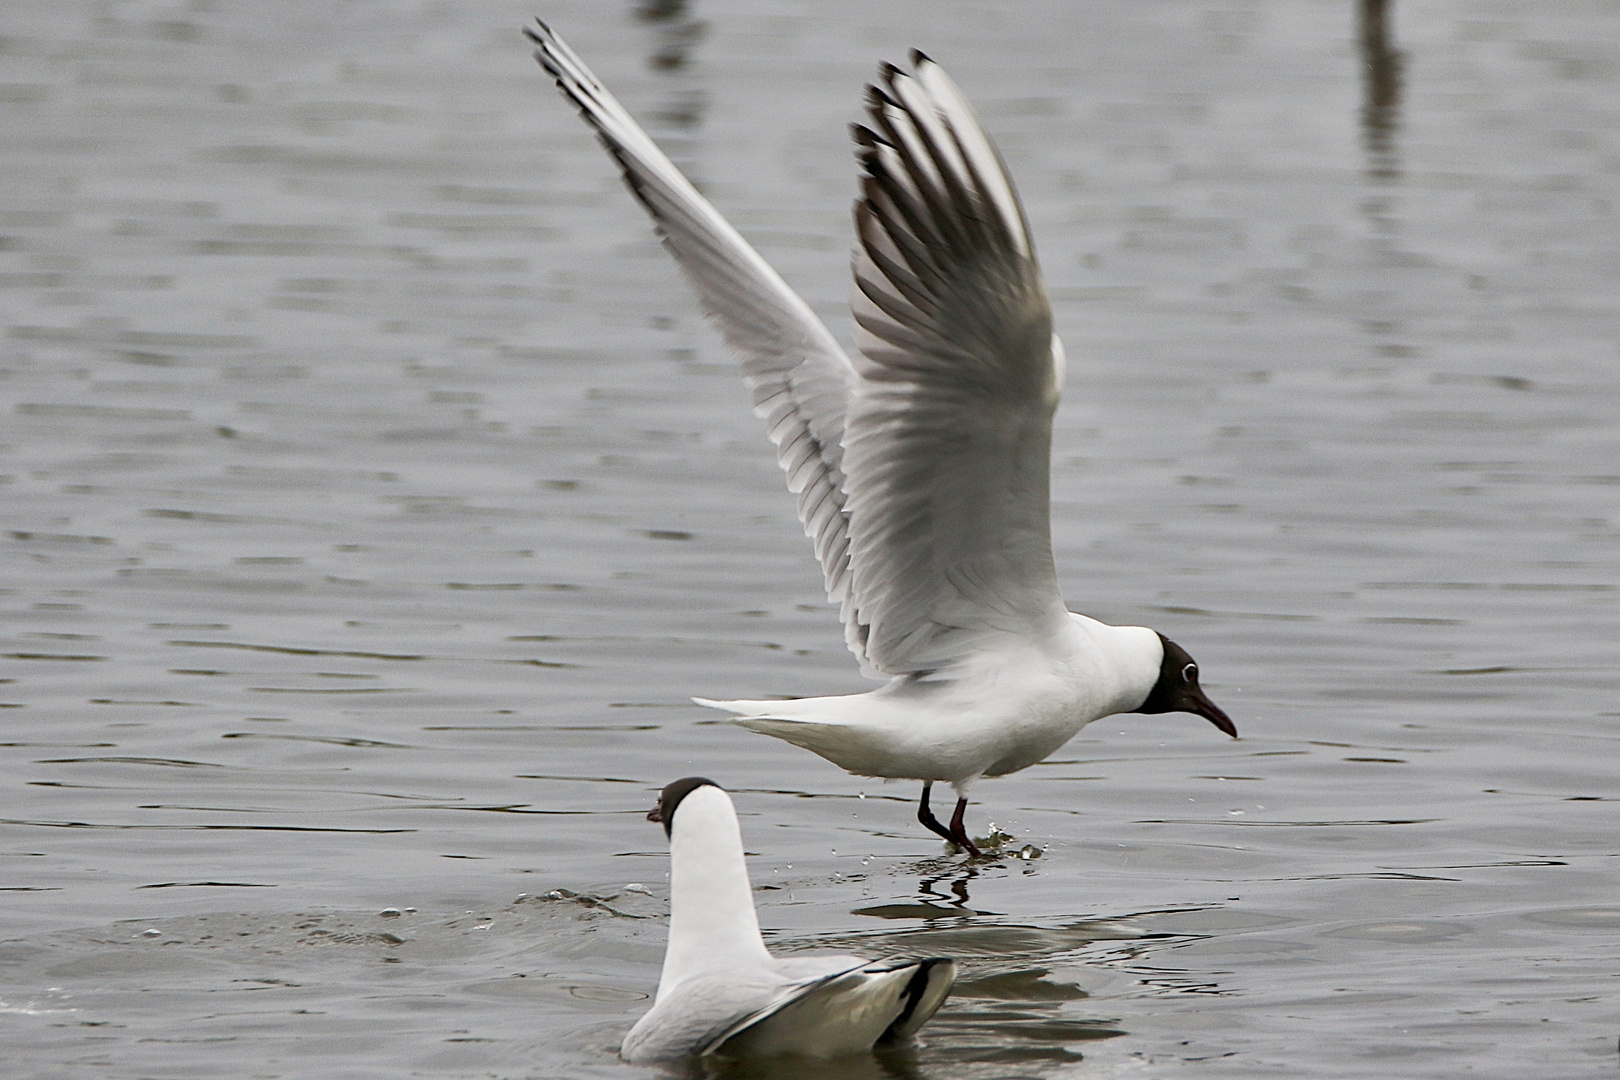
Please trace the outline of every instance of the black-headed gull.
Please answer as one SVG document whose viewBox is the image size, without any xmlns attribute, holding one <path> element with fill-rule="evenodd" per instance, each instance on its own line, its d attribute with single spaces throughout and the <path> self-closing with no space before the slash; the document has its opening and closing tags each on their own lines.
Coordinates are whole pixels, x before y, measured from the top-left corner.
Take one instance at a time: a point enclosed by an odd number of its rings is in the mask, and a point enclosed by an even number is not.
<svg viewBox="0 0 1620 1080">
<path fill-rule="evenodd" d="M 726 1057 L 802 1056 L 824 1058 L 858 1053 L 910 1039 L 944 1002 L 955 979 L 956 965 L 948 959 L 866 961 L 852 956 L 773 957 L 763 946 L 737 819 L 730 797 L 711 780 L 693 776 L 666 785 L 648 819 L 662 822 L 670 841 L 670 922 L 668 943 L 654 1006 L 632 1028 L 621 1045 L 621 1056 L 634 1064 L 717 1054 Z"/>
<path fill-rule="evenodd" d="M 742 367 L 820 562 L 829 599 L 840 605 L 848 644 L 865 674 L 889 680 L 869 693 L 779 701 L 697 701 L 738 715 L 738 723 L 813 751 L 854 774 L 924 781 L 917 817 L 926 827 L 977 855 L 963 823 L 969 788 L 979 777 L 1003 775 L 1042 761 L 1094 719 L 1121 712 L 1194 712 L 1235 738 L 1235 725 L 1200 689 L 1197 665 L 1183 649 L 1149 628 L 1105 624 L 1067 610 L 1058 587 L 1049 534 L 1049 481 L 1052 420 L 1063 382 L 1064 361 L 1024 213 L 998 152 L 954 83 L 926 56 L 913 52 L 911 74 L 888 65 L 867 95 L 868 125 L 853 128 L 865 174 L 857 202 L 852 303 L 858 353 L 852 362 L 808 306 L 694 188 L 563 41 L 541 22 L 527 32 L 538 59 L 598 134 Z M 928 801 L 935 781 L 949 781 L 959 797 L 949 828 L 937 821 Z"/>
</svg>

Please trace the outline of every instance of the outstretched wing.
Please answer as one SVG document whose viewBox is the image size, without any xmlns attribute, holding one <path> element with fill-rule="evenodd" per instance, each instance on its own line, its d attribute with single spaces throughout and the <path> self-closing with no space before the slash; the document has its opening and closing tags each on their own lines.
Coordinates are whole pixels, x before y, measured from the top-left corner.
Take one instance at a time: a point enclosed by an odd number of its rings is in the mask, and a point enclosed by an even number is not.
<svg viewBox="0 0 1620 1080">
<path fill-rule="evenodd" d="M 868 87 L 869 126 L 854 128 L 865 174 L 855 212 L 859 240 L 854 259 L 859 384 L 846 416 L 842 465 L 849 523 L 852 615 L 871 667 L 891 674 L 928 672 L 990 647 L 993 636 L 1042 639 L 1068 619 L 1056 581 L 1049 530 L 1050 426 L 1062 384 L 1063 359 L 1026 221 L 1004 164 L 961 93 L 936 64 L 914 52 L 912 75 L 887 65 L 880 86 Z"/>
<path fill-rule="evenodd" d="M 823 323 L 742 236 L 701 195 L 568 46 L 540 20 L 524 31 L 536 47 L 536 58 L 578 108 L 622 170 L 624 181 L 652 218 L 659 235 L 697 292 L 703 308 L 741 360 L 757 414 L 765 423 L 791 491 L 797 495 L 799 516 L 822 568 L 828 597 L 842 607 L 847 628 L 851 627 L 848 532 L 841 460 L 846 408 L 857 378 L 852 364 Z M 865 659 L 853 629 L 846 635 L 858 658 Z"/>
</svg>

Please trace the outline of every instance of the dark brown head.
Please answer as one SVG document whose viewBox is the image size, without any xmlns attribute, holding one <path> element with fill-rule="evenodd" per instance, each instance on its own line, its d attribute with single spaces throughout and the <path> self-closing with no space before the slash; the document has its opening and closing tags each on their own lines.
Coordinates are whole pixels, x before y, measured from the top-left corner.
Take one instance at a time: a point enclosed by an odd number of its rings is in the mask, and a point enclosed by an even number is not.
<svg viewBox="0 0 1620 1080">
<path fill-rule="evenodd" d="M 713 781 L 702 777 L 686 777 L 668 784 L 662 790 L 657 805 L 647 813 L 647 821 L 662 823 L 667 838 L 670 836 L 675 812 L 682 800 L 693 791 L 704 786 L 720 786 Z"/>
<path fill-rule="evenodd" d="M 1164 655 L 1158 680 L 1137 712 L 1151 714 L 1182 711 L 1201 715 L 1226 734 L 1237 737 L 1235 726 L 1228 716 L 1206 696 L 1199 685 L 1197 664 L 1185 650 L 1160 634 Z"/>
</svg>

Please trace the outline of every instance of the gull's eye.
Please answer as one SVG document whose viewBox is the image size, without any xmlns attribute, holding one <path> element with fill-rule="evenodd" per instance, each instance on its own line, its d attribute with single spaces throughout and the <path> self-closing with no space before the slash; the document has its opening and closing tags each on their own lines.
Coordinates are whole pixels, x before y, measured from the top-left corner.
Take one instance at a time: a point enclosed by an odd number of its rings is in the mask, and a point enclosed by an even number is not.
<svg viewBox="0 0 1620 1080">
<path fill-rule="evenodd" d="M 1181 673 L 1185 681 L 1190 682 L 1194 682 L 1197 680 L 1198 672 L 1196 663 L 1190 663 L 1184 666 Z"/>
</svg>

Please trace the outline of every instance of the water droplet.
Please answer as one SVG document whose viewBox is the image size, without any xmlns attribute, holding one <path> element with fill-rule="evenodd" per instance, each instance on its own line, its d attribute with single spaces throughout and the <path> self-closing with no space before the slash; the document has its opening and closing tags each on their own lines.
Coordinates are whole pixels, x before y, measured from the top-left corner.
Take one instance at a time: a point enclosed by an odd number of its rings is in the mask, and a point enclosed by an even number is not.
<svg viewBox="0 0 1620 1080">
<path fill-rule="evenodd" d="M 390 919 L 400 917 L 402 913 L 400 909 L 395 907 L 388 907 L 379 912 L 379 917 Z"/>
<path fill-rule="evenodd" d="M 150 928 L 141 932 L 141 937 L 153 938 L 161 936 L 161 931 L 155 928 Z"/>
<path fill-rule="evenodd" d="M 642 884 L 638 883 L 629 883 L 624 888 L 624 892 L 637 893 L 651 895 L 651 890 Z"/>
</svg>

